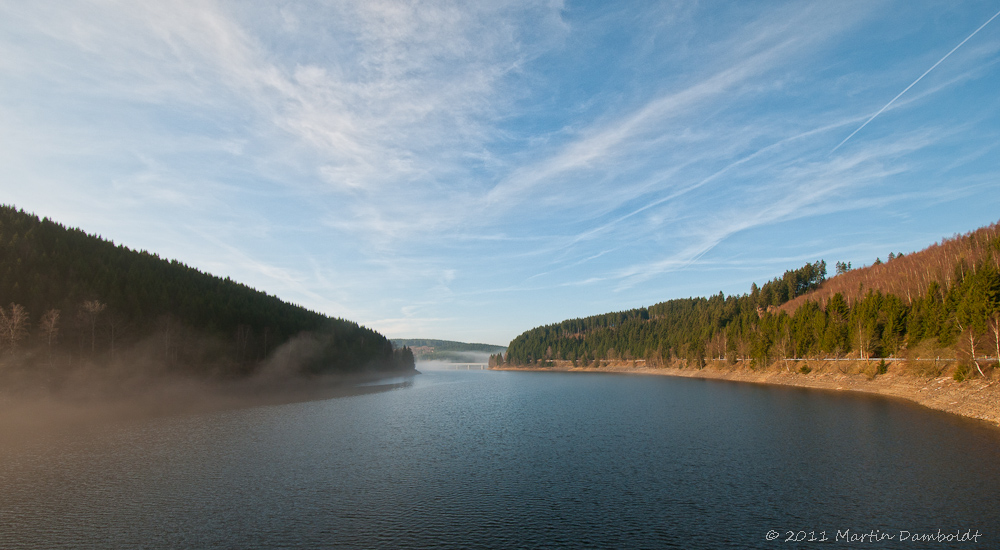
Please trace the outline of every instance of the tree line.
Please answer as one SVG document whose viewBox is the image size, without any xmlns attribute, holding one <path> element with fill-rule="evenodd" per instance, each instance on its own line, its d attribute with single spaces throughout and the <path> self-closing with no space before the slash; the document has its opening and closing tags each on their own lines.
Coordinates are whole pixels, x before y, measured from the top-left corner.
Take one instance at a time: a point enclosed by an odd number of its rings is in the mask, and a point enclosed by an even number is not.
<svg viewBox="0 0 1000 550">
<path fill-rule="evenodd" d="M 68 366 L 82 361 L 113 360 L 125 350 L 141 345 L 165 364 L 180 370 L 238 376 L 251 373 L 278 347 L 303 334 L 312 335 L 311 355 L 303 360 L 303 369 L 309 372 L 345 372 L 372 369 L 413 368 L 413 356 L 408 349 L 395 349 L 390 341 L 377 332 L 344 319 L 328 317 L 226 278 L 220 278 L 150 252 L 134 250 L 10 206 L 0 206 L 0 323 L 0 351 L 57 358 Z"/>
<path fill-rule="evenodd" d="M 864 361 L 902 354 L 948 355 L 958 359 L 958 376 L 984 375 L 993 359 L 983 359 L 988 355 L 1000 358 L 1000 232 L 995 224 L 908 255 L 890 254 L 890 259 L 859 270 L 838 261 L 836 276 L 827 280 L 825 261 L 807 264 L 742 295 L 669 300 L 649 307 L 570 320 L 531 329 L 512 340 L 505 356 L 494 356 L 490 364 L 534 365 L 562 359 L 585 367 L 596 361 L 645 360 L 650 367 L 678 361 L 701 368 L 710 359 L 744 364 L 755 369 L 781 359 L 854 357 Z"/>
</svg>

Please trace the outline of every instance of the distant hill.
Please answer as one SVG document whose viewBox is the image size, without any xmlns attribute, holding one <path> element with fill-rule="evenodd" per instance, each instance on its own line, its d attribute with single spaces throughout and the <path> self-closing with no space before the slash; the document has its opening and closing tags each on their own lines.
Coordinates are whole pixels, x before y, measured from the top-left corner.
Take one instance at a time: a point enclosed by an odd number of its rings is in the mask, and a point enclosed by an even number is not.
<svg viewBox="0 0 1000 550">
<path fill-rule="evenodd" d="M 440 361 L 458 363 L 486 363 L 490 355 L 506 351 L 506 346 L 475 343 L 466 343 L 453 341 L 429 339 L 391 339 L 393 345 L 400 348 L 407 347 L 412 351 L 417 360 L 430 361 Z"/>
<path fill-rule="evenodd" d="M 653 306 L 569 320 L 528 330 L 514 339 L 500 362 L 513 365 L 546 365 L 560 360 L 585 366 L 600 361 L 643 360 L 648 367 L 680 363 L 699 367 L 712 360 L 760 368 L 780 359 L 805 358 L 855 358 L 863 360 L 892 356 L 953 358 L 956 378 L 984 374 L 1000 355 L 1000 226 L 993 224 L 906 255 L 892 254 L 868 267 L 856 269 L 838 262 L 836 275 L 828 279 L 824 260 L 804 265 L 742 295 L 668 300 Z"/>
<path fill-rule="evenodd" d="M 285 362 L 294 363 L 297 371 L 315 373 L 413 368 L 413 360 L 408 350 L 394 350 L 390 341 L 377 332 L 344 319 L 328 317 L 231 280 L 220 278 L 146 251 L 137 251 L 8 206 L 0 206 L 0 353 L 5 361 L 0 373 L 16 368 L 53 381 L 84 365 L 120 364 L 131 373 L 139 370 L 179 372 L 202 375 L 242 376 L 254 373 L 277 352 Z"/>
</svg>

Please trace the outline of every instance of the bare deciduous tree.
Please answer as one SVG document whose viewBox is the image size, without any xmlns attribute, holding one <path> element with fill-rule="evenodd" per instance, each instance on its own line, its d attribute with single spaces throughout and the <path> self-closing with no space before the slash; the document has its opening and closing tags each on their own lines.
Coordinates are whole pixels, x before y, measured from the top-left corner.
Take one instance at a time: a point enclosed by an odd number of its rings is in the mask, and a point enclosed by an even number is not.
<svg viewBox="0 0 1000 550">
<path fill-rule="evenodd" d="M 0 308 L 0 325 L 5 343 L 12 349 L 16 348 L 18 344 L 22 341 L 27 334 L 28 326 L 28 312 L 24 307 L 18 304 L 11 303 L 9 311 L 5 308 Z"/>
<path fill-rule="evenodd" d="M 1000 311 L 993 314 L 989 321 L 989 327 L 994 337 L 994 343 L 996 347 L 996 357 L 999 362 L 1000 360 Z"/>
<path fill-rule="evenodd" d="M 871 336 L 859 319 L 858 328 L 858 346 L 860 359 L 867 362 L 870 358 L 870 348 L 872 344 L 872 340 Z"/>
<path fill-rule="evenodd" d="M 60 314 L 60 310 L 56 309 L 51 309 L 45 313 L 40 321 L 40 328 L 42 332 L 46 337 L 47 344 L 50 348 L 58 335 L 59 330 L 58 325 Z"/>
<path fill-rule="evenodd" d="M 786 371 L 790 371 L 789 360 L 795 358 L 795 343 L 791 335 L 790 327 L 786 325 L 778 343 L 778 348 L 780 351 Z"/>
<path fill-rule="evenodd" d="M 92 339 L 92 353 L 96 350 L 96 323 L 98 315 L 106 308 L 106 304 L 102 303 L 97 300 L 91 300 L 89 301 L 85 301 L 81 306 L 81 314 L 85 321 L 89 323 L 91 327 Z"/>
<path fill-rule="evenodd" d="M 128 318 L 119 312 L 115 311 L 110 311 L 106 316 L 106 326 L 109 332 L 110 342 L 110 358 L 112 362 L 115 360 L 116 346 L 116 341 L 130 325 Z"/>
<path fill-rule="evenodd" d="M 739 358 L 746 364 L 749 359 L 750 351 L 750 342 L 748 338 L 744 335 L 740 335 L 736 341 L 736 347 Z"/>
<path fill-rule="evenodd" d="M 726 338 L 726 333 L 720 330 L 712 335 L 707 347 L 709 354 L 713 359 L 724 360 L 725 356 L 727 343 Z"/>
<path fill-rule="evenodd" d="M 962 332 L 961 340 L 962 344 L 962 349 L 968 353 L 972 362 L 981 376 L 986 377 L 981 368 L 977 356 L 977 350 L 978 338 L 973 328 L 964 329 L 960 323 L 958 323 L 959 328 Z"/>
</svg>

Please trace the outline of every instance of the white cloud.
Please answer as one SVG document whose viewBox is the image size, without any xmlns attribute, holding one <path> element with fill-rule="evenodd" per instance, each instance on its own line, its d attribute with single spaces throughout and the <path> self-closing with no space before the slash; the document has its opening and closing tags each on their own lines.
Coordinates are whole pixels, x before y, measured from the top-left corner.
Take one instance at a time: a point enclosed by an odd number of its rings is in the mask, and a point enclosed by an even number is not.
<svg viewBox="0 0 1000 550">
<path fill-rule="evenodd" d="M 0 4 L 0 160 L 7 199 L 139 247 L 159 251 L 334 314 L 405 330 L 433 331 L 455 326 L 475 308 L 510 311 L 585 287 L 582 302 L 610 292 L 637 296 L 656 285 L 677 287 L 681 270 L 714 266 L 720 248 L 762 228 L 905 202 L 946 200 L 960 190 L 979 190 L 989 173 L 998 101 L 954 95 L 993 82 L 999 43 L 982 31 L 833 156 L 827 152 L 904 85 L 942 54 L 935 44 L 905 42 L 925 29 L 899 31 L 900 60 L 864 48 L 896 23 L 893 3 L 772 2 L 705 5 L 687 2 L 591 6 L 556 2 L 358 1 L 257 3 L 183 0 L 169 3 L 82 1 Z M 930 159 L 946 151 L 949 159 L 933 166 L 950 177 L 938 198 L 930 197 L 928 181 L 906 190 L 902 177 L 926 178 Z M 941 108 L 942 97 L 964 107 L 958 117 Z"/>
</svg>

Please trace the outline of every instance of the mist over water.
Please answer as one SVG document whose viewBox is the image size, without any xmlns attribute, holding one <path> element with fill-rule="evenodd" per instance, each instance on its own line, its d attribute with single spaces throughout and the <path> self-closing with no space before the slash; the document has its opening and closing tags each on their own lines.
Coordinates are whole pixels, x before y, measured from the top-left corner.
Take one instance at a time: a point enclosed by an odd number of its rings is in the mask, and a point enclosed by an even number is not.
<svg viewBox="0 0 1000 550">
<path fill-rule="evenodd" d="M 362 386 L 367 393 L 327 399 L 165 415 L 93 426 L 88 432 L 54 433 L 0 449 L 0 548 L 180 548 L 452 547 L 777 548 L 814 547 L 764 539 L 769 530 L 826 530 L 831 539 L 837 530 L 897 532 L 978 528 L 982 548 L 997 545 L 1000 532 L 995 496 L 1000 489 L 998 432 L 979 423 L 883 398 L 687 379 L 617 375 L 448 370 L 448 365 L 418 365 L 423 375 Z M 969 544 L 934 544 L 935 548 L 967 548 Z M 879 548 L 915 547 L 884 542 Z"/>
<path fill-rule="evenodd" d="M 322 399 L 380 391 L 389 383 L 384 379 L 407 380 L 420 371 L 382 371 L 362 367 L 346 373 L 307 374 L 303 367 L 316 356 L 318 344 L 313 335 L 305 334 L 291 339 L 277 348 L 250 373 L 233 376 L 200 367 L 181 366 L 165 361 L 163 351 L 150 342 L 120 348 L 114 359 L 73 357 L 67 354 L 47 354 L 37 349 L 9 351 L 0 359 L 0 431 L 7 446 L 47 434 L 92 429 L 112 424 L 180 414 L 188 414 Z"/>
<path fill-rule="evenodd" d="M 461 351 L 459 352 L 450 352 L 459 360 L 470 363 L 488 363 L 490 353 L 486 352 Z"/>
</svg>

